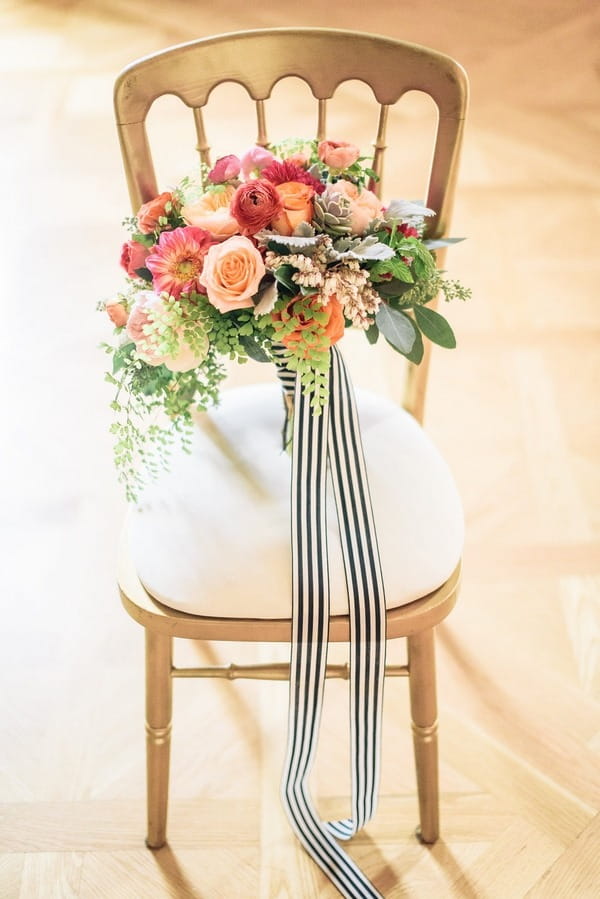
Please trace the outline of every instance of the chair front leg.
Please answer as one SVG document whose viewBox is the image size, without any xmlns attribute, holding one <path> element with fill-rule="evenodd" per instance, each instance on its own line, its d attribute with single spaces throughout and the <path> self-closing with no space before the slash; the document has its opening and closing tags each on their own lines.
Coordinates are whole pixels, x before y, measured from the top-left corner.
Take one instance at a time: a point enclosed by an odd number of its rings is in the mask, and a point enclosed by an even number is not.
<svg viewBox="0 0 600 899">
<path fill-rule="evenodd" d="M 415 763 L 419 803 L 420 826 L 417 830 L 417 836 L 423 843 L 434 843 L 439 835 L 439 806 L 436 679 L 433 628 L 408 637 L 408 660 L 411 710 Z"/>
<path fill-rule="evenodd" d="M 168 635 L 153 632 L 147 627 L 146 632 L 146 739 L 147 761 L 147 806 L 148 828 L 146 843 L 149 848 L 159 848 L 165 844 L 166 839 L 172 704 L 172 638 Z"/>
</svg>

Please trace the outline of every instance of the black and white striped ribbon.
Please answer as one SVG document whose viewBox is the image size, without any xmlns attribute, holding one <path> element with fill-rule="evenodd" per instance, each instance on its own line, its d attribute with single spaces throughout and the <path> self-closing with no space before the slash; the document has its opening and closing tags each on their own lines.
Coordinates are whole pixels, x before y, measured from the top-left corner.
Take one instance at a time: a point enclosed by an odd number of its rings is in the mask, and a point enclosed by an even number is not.
<svg viewBox="0 0 600 899">
<path fill-rule="evenodd" d="M 373 816 L 376 806 L 380 772 L 380 745 L 385 659 L 385 595 L 358 420 L 352 389 L 340 352 L 332 347 L 328 403 L 320 415 L 315 416 L 297 378 L 295 384 L 292 462 L 292 499 L 291 508 L 293 587 L 293 603 L 288 744 L 282 784 L 283 804 L 294 831 L 307 851 L 345 898 L 362 899 L 382 896 L 334 838 L 348 840 Z M 350 630 L 350 703 L 352 786 L 351 819 L 325 823 L 318 820 L 308 784 L 316 750 L 327 662 L 330 600 L 326 526 L 326 486 L 328 465 L 332 480 L 339 524 L 349 602 Z"/>
</svg>

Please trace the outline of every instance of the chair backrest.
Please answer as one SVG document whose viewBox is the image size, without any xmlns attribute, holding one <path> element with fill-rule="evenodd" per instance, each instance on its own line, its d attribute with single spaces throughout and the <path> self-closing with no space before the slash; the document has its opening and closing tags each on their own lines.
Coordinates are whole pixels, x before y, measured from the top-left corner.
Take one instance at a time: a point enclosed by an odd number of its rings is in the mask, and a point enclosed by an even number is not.
<svg viewBox="0 0 600 899">
<path fill-rule="evenodd" d="M 166 94 L 176 94 L 193 112 L 201 159 L 210 165 L 210 151 L 202 112 L 212 90 L 224 81 L 241 83 L 255 103 L 257 122 L 256 144 L 268 146 L 266 103 L 276 83 L 286 77 L 298 77 L 307 82 L 317 102 L 316 139 L 338 136 L 327 134 L 327 103 L 342 82 L 359 79 L 369 85 L 380 107 L 374 146 L 373 170 L 382 177 L 389 109 L 409 90 L 427 93 L 438 107 L 438 121 L 426 199 L 427 205 L 436 212 L 427 225 L 429 237 L 445 236 L 450 220 L 469 85 L 464 71 L 452 58 L 418 45 L 362 33 L 332 29 L 279 28 L 227 34 L 193 41 L 153 54 L 131 64 L 119 75 L 115 87 L 115 112 L 133 212 L 159 193 L 145 125 L 149 110 L 156 99 Z M 418 419 L 422 418 L 428 363 L 428 351 L 420 366 L 410 366 L 405 405 Z M 372 187 L 380 193 L 382 181 Z"/>
</svg>

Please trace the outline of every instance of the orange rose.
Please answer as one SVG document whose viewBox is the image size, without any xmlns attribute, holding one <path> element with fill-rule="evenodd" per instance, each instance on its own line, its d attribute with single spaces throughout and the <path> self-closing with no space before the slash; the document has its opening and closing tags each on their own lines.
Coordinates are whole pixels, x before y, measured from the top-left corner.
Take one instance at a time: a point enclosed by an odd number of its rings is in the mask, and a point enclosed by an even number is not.
<svg viewBox="0 0 600 899">
<path fill-rule="evenodd" d="M 171 192 L 163 192 L 152 200 L 141 206 L 137 214 L 137 220 L 139 231 L 144 234 L 148 234 L 153 232 L 158 228 L 158 219 L 167 216 L 166 207 L 169 203 L 174 204 L 174 198 Z"/>
<path fill-rule="evenodd" d="M 212 245 L 207 253 L 199 280 L 205 287 L 209 301 L 223 313 L 236 309 L 253 306 L 252 296 L 257 292 L 259 284 L 266 271 L 262 256 L 249 238 L 239 235 L 228 238 L 222 243 Z"/>
<path fill-rule="evenodd" d="M 311 222 L 314 213 L 313 200 L 315 191 L 311 186 L 295 181 L 278 184 L 275 188 L 282 202 L 282 212 L 271 221 L 271 226 L 277 233 L 288 236 L 292 235 L 297 226 L 303 222 Z"/>
<path fill-rule="evenodd" d="M 326 306 L 321 306 L 320 301 L 316 297 L 312 300 L 299 312 L 293 309 L 298 297 L 293 298 L 282 312 L 274 315 L 277 320 L 288 321 L 292 315 L 298 319 L 298 324 L 295 330 L 286 336 L 281 337 L 281 343 L 291 349 L 295 349 L 295 345 L 300 341 L 302 332 L 311 327 L 314 319 L 310 314 L 312 310 L 322 312 L 328 316 L 324 329 L 329 341 L 330 346 L 336 343 L 344 335 L 345 327 L 345 320 L 342 306 L 336 296 L 332 294 Z"/>
<path fill-rule="evenodd" d="M 195 204 L 182 206 L 181 215 L 188 224 L 199 227 L 209 232 L 214 240 L 222 241 L 238 232 L 239 226 L 236 220 L 229 211 L 229 204 L 236 189 L 230 185 L 223 191 L 211 192 L 202 196 Z"/>
</svg>

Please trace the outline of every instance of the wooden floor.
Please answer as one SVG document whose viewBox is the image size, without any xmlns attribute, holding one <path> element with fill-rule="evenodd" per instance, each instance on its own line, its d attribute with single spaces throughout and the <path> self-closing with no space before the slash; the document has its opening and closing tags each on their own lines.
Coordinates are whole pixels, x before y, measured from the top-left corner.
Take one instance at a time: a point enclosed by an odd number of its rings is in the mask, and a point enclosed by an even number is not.
<svg viewBox="0 0 600 899">
<path fill-rule="evenodd" d="M 281 899 L 337 896 L 298 848 L 279 808 L 277 792 L 286 712 L 285 684 L 181 682 L 176 685 L 170 845 L 155 854 L 145 849 L 141 632 L 121 610 L 114 586 L 115 546 L 124 504 L 114 481 L 107 433 L 109 390 L 102 380 L 98 343 L 108 334 L 94 304 L 121 283 L 117 258 L 127 201 L 112 121 L 111 88 L 121 66 L 146 52 L 198 36 L 250 27 L 293 24 L 353 27 L 435 46 L 463 61 L 472 79 L 473 96 L 453 231 L 470 237 L 448 257 L 450 271 L 473 286 L 473 302 L 450 310 L 460 349 L 435 355 L 426 425 L 452 465 L 464 499 L 468 529 L 463 597 L 439 636 L 443 840 L 429 849 L 412 837 L 417 818 L 405 682 L 390 682 L 386 695 L 381 811 L 350 849 L 388 899 L 591 899 L 600 895 L 600 674 L 599 281 L 600 189 L 596 5 L 586 0 L 359 4 L 306 0 L 301 4 L 119 0 L 4 0 L 0 36 L 2 155 L 2 569 L 3 601 L 0 705 L 0 895 L 5 899 L 139 899 Z M 315 789 L 324 814 L 341 814 L 347 800 L 345 684 L 329 683 Z M 427 128 L 429 110 L 410 96 L 394 127 L 404 129 L 405 161 L 387 175 L 396 193 L 415 195 L 424 164 L 410 137 Z M 158 132 L 165 180 L 185 174 L 192 159 L 189 134 L 165 100 L 169 134 Z M 339 137 L 360 131 L 364 94 L 350 85 L 351 111 L 338 118 Z M 378 360 L 356 346 L 355 379 L 387 384 Z M 217 108 L 213 123 L 228 153 L 226 117 Z M 267 649 L 239 649 L 236 661 L 267 658 Z M 179 659 L 198 661 L 197 649 L 183 645 Z M 298 99 L 298 134 L 307 101 Z M 203 658 L 228 658 L 218 646 Z"/>
</svg>

